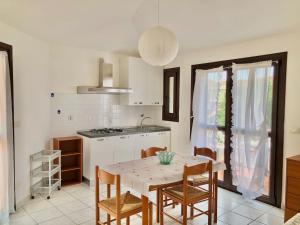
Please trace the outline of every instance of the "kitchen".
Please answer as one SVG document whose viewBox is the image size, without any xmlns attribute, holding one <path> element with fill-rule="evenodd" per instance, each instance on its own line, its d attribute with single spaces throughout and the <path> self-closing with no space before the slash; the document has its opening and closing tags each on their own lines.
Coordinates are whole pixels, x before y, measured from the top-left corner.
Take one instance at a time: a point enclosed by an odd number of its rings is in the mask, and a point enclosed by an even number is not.
<svg viewBox="0 0 300 225">
<path fill-rule="evenodd" d="M 300 177 L 297 172 L 299 159 L 294 156 L 299 155 L 299 108 L 297 104 L 299 84 L 299 31 L 298 2 L 288 3 L 279 1 L 249 2 L 226 1 L 220 3 L 197 1 L 164 0 L 152 1 L 130 0 L 127 5 L 114 0 L 106 2 L 101 0 L 88 2 L 50 1 L 37 2 L 30 0 L 23 2 L 1 0 L 0 5 L 0 79 L 0 104 L 6 101 L 5 107 L 0 108 L 0 130 L 7 129 L 8 156 L 0 158 L 0 167 L 6 176 L 0 176 L 0 190 L 8 193 L 0 196 L 0 203 L 5 202 L 5 206 L 0 205 L 0 223 L 14 225 L 71 225 L 78 224 L 87 225 L 104 222 L 110 217 L 104 215 L 100 199 L 113 195 L 116 189 L 112 183 L 120 183 L 121 195 L 138 202 L 138 215 L 123 215 L 124 222 L 135 224 L 175 224 L 179 223 L 240 225 L 245 224 L 281 225 L 300 212 L 298 186 Z M 184 173 L 189 186 L 207 187 L 204 204 L 187 203 L 167 191 L 184 183 Z M 184 170 L 195 165 L 205 163 L 209 178 L 187 176 Z M 103 171 L 112 175 L 115 182 L 107 182 L 107 187 L 112 186 L 112 194 L 97 183 L 104 180 Z M 238 82 L 248 72 L 268 82 Z M 263 133 L 259 143 L 251 128 Z M 255 119 L 251 120 L 251 110 L 256 110 Z M 45 164 L 37 164 L 37 160 L 46 160 Z M 245 90 L 253 94 L 247 99 Z M 246 135 L 252 142 L 243 142 Z M 265 13 L 261 14 L 257 8 L 263 8 Z M 46 154 L 55 153 L 55 159 Z M 121 215 L 115 215 L 118 224 Z M 243 128 L 244 124 L 249 125 L 249 130 Z M 235 88 L 247 84 L 247 88 Z M 35 177 L 43 178 L 36 183 Z M 163 160 L 164 156 L 174 161 Z M 43 195 L 39 194 L 37 190 L 43 190 Z"/>
</svg>

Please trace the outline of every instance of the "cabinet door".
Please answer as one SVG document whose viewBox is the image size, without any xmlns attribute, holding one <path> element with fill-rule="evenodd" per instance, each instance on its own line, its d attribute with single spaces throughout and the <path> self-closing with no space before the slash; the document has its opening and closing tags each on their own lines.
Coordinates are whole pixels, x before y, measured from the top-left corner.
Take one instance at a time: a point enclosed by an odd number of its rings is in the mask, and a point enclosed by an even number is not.
<svg viewBox="0 0 300 225">
<path fill-rule="evenodd" d="M 90 142 L 90 179 L 93 180 L 94 178 L 94 173 L 95 167 L 97 164 L 100 168 L 106 165 L 113 164 L 114 141 L 114 137 L 102 137 L 104 138 L 99 138 L 91 139 Z"/>
<path fill-rule="evenodd" d="M 141 157 L 141 151 L 142 149 L 146 149 L 150 147 L 152 143 L 149 137 L 149 134 L 147 133 L 142 133 L 144 134 L 140 134 L 132 135 L 134 139 L 134 159 L 140 159 Z"/>
<path fill-rule="evenodd" d="M 134 144 L 135 140 L 133 139 L 132 135 L 127 135 L 123 136 L 118 136 L 116 141 L 116 145 L 114 153 L 114 163 L 129 161 L 134 159 Z"/>
<path fill-rule="evenodd" d="M 148 94 L 149 95 L 147 95 L 149 99 L 148 101 L 150 105 L 162 105 L 163 103 L 163 68 L 161 67 L 156 67 L 150 66 L 148 70 L 148 91 L 147 89 Z"/>
<path fill-rule="evenodd" d="M 146 71 L 145 64 L 141 59 L 137 58 L 130 58 L 129 63 L 129 87 L 133 89 L 133 93 L 129 94 L 129 104 L 132 105 L 144 105 L 145 101 L 144 96 L 146 96 L 145 85 L 145 81 L 144 79 Z"/>
<path fill-rule="evenodd" d="M 159 132 L 159 141 L 161 145 L 161 146 L 166 147 L 167 147 L 168 150 L 172 150 L 171 147 L 170 143 L 171 141 L 170 132 L 168 131 L 164 131 L 166 132 Z"/>
</svg>

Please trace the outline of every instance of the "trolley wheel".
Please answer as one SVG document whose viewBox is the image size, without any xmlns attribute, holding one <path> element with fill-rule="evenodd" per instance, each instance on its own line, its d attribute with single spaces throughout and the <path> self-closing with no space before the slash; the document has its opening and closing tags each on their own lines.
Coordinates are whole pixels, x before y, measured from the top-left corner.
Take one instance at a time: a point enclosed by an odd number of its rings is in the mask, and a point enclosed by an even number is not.
<svg viewBox="0 0 300 225">
<path fill-rule="evenodd" d="M 32 196 L 31 195 L 31 199 L 34 199 L 36 197 Z"/>
<path fill-rule="evenodd" d="M 61 187 L 58 187 L 58 190 L 61 190 Z"/>
<path fill-rule="evenodd" d="M 50 199 L 50 196 L 47 196 L 47 199 Z"/>
</svg>

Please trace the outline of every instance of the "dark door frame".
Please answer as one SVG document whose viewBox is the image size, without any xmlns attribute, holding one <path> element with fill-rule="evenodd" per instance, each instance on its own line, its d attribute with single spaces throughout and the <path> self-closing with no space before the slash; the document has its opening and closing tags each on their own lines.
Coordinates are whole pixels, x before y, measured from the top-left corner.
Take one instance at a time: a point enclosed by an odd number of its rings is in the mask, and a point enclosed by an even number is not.
<svg viewBox="0 0 300 225">
<path fill-rule="evenodd" d="M 246 63 L 252 63 L 271 60 L 274 66 L 273 102 L 272 123 L 272 131 L 269 135 L 272 141 L 271 148 L 271 167 L 270 182 L 270 198 L 263 196 L 257 199 L 277 207 L 281 207 L 282 195 L 283 150 L 284 134 L 285 101 L 286 79 L 287 57 L 289 53 L 286 52 L 250 57 L 222 61 L 193 65 L 191 67 L 191 92 L 190 113 L 191 117 L 190 122 L 190 133 L 192 129 L 193 119 L 192 103 L 193 101 L 193 96 L 196 74 L 197 69 L 207 70 L 223 66 L 228 75 L 227 81 L 226 102 L 226 112 L 225 125 L 224 129 L 219 129 L 225 131 L 225 149 L 228 149 L 224 155 L 227 168 L 223 175 L 231 182 L 219 182 L 220 186 L 231 191 L 237 192 L 236 188 L 232 185 L 231 178 L 230 156 L 231 150 L 230 146 L 231 128 L 232 124 L 231 120 L 232 114 L 231 110 L 232 100 L 231 90 L 232 88 L 232 71 L 231 67 L 233 63 L 239 64 Z"/>
<path fill-rule="evenodd" d="M 11 93 L 12 111 L 12 123 L 13 133 L 13 150 L 14 174 L 14 206 L 16 210 L 16 198 L 15 179 L 15 140 L 14 121 L 14 92 L 13 73 L 13 49 L 12 45 L 0 42 L 0 51 L 6 51 L 8 56 L 9 70 L 10 77 Z"/>
</svg>

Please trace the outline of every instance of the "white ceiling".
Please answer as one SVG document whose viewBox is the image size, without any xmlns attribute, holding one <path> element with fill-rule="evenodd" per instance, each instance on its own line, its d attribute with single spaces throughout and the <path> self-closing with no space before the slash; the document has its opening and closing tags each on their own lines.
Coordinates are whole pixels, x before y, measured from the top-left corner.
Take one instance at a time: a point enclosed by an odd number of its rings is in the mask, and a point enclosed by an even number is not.
<svg viewBox="0 0 300 225">
<path fill-rule="evenodd" d="M 0 20 L 39 38 L 56 43 L 124 53 L 136 52 L 139 35 L 147 28 L 156 25 L 157 11 L 157 0 L 0 0 Z M 288 30 L 300 28 L 300 0 L 160 0 L 160 23 L 175 32 L 178 37 L 181 51 L 189 50 L 212 46 L 259 37 Z"/>
</svg>

